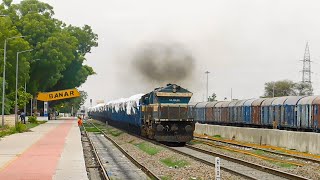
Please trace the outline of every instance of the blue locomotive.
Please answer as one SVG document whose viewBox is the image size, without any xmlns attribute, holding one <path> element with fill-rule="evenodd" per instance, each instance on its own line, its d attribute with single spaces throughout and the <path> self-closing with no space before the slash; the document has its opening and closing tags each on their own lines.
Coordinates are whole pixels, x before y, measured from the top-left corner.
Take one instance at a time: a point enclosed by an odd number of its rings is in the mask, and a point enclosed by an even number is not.
<svg viewBox="0 0 320 180">
<path fill-rule="evenodd" d="M 155 90 L 149 93 L 135 95 L 129 98 L 112 101 L 105 104 L 101 104 L 89 109 L 89 114 L 92 118 L 107 122 L 112 125 L 131 131 L 135 132 L 145 137 L 163 142 L 171 142 L 184 143 L 193 139 L 193 133 L 195 126 L 192 116 L 188 112 L 188 104 L 192 96 L 191 92 L 176 84 L 168 84 L 164 87 L 156 88 Z"/>
</svg>

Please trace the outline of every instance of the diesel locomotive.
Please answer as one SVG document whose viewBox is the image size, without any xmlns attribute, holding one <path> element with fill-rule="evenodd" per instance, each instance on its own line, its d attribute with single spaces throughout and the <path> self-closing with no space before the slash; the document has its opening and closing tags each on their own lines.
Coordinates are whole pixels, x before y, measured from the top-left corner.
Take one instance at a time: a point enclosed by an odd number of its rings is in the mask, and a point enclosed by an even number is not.
<svg viewBox="0 0 320 180">
<path fill-rule="evenodd" d="M 121 99 L 109 102 L 105 104 L 101 104 L 89 109 L 89 116 L 100 121 L 106 121 L 110 124 L 131 131 L 138 133 L 142 136 L 162 142 L 185 143 L 193 139 L 193 133 L 195 125 L 192 115 L 189 114 L 188 106 L 192 93 L 186 89 L 176 84 L 168 84 L 164 87 L 156 88 L 152 92 L 145 94 L 138 94 L 126 99 Z"/>
</svg>

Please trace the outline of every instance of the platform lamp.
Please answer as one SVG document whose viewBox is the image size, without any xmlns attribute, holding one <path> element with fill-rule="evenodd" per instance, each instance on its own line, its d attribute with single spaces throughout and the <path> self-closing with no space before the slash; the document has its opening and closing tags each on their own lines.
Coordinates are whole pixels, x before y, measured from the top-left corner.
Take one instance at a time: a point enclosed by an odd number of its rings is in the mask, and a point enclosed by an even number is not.
<svg viewBox="0 0 320 180">
<path fill-rule="evenodd" d="M 17 52 L 16 69 L 16 80 L 15 95 L 15 125 L 17 125 L 18 120 L 18 116 L 17 112 L 18 114 L 17 110 L 18 112 L 17 99 L 17 95 L 18 89 L 17 91 L 18 87 L 17 89 L 18 85 L 18 66 L 19 58 L 19 54 L 27 52 L 33 51 L 33 49 L 30 49 L 28 50 Z"/>
<path fill-rule="evenodd" d="M 4 126 L 4 112 L 5 96 L 5 72 L 6 68 L 5 70 L 6 64 L 6 53 L 7 45 L 7 41 L 18 38 L 22 38 L 26 36 L 16 36 L 14 37 L 13 37 L 5 39 L 4 46 L 4 59 L 3 74 L 3 82 L 2 82 L 3 84 L 2 91 L 3 89 L 2 94 L 2 126 Z M 5 16 L 4 14 L 3 16 Z"/>
</svg>

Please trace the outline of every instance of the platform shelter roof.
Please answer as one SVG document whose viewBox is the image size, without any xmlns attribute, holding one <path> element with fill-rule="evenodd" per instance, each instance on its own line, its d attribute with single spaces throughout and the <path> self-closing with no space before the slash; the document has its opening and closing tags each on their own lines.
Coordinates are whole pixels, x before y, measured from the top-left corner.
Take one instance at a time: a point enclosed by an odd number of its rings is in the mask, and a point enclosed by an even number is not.
<svg viewBox="0 0 320 180">
<path fill-rule="evenodd" d="M 304 97 L 305 96 L 291 96 L 289 97 L 288 97 L 286 101 L 283 103 L 286 105 L 297 105 L 298 101 Z"/>
<path fill-rule="evenodd" d="M 275 97 L 273 98 L 268 98 L 262 102 L 261 106 L 268 106 L 272 105 L 273 101 L 277 99 L 279 97 Z"/>
</svg>

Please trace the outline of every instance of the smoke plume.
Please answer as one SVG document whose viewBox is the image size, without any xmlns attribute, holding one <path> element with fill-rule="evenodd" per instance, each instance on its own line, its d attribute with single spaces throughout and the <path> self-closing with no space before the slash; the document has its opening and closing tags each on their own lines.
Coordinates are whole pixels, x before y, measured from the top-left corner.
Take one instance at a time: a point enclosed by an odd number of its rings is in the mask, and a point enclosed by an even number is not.
<svg viewBox="0 0 320 180">
<path fill-rule="evenodd" d="M 182 45 L 178 44 L 151 43 L 145 45 L 138 49 L 134 57 L 133 61 L 133 66 L 144 79 L 151 82 L 162 83 L 166 83 L 170 82 L 175 83 L 179 83 L 183 81 L 187 81 L 191 76 L 194 68 L 194 64 L 195 60 L 190 51 L 183 47 Z"/>
</svg>

